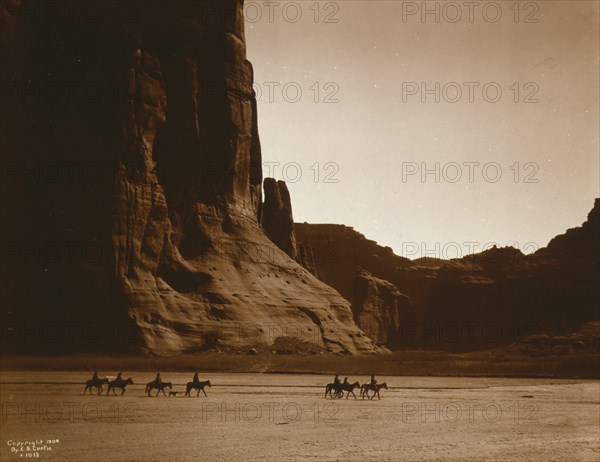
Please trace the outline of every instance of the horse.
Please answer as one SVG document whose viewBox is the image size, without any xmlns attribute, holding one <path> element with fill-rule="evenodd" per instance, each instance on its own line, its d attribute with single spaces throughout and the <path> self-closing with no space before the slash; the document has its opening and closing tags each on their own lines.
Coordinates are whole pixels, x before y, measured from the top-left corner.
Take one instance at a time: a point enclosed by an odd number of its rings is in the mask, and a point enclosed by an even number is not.
<svg viewBox="0 0 600 462">
<path fill-rule="evenodd" d="M 361 387 L 360 396 L 364 399 L 365 396 L 369 397 L 368 396 L 367 391 L 371 389 L 372 385 L 371 383 L 364 383 Z"/>
<path fill-rule="evenodd" d="M 328 394 L 332 399 L 339 398 L 341 398 L 340 393 L 342 393 L 341 386 L 343 385 L 340 383 L 329 383 L 325 388 L 325 398 L 326 398 Z M 335 394 L 331 393 L 335 392 Z"/>
<path fill-rule="evenodd" d="M 360 387 L 360 383 L 358 381 L 352 384 L 348 383 L 342 383 L 341 386 L 341 394 L 338 393 L 337 397 L 340 398 L 343 396 L 343 392 L 346 391 L 347 393 L 346 398 L 347 400 L 351 392 L 355 399 L 357 399 L 355 395 L 353 390 L 358 387 Z"/>
<path fill-rule="evenodd" d="M 92 387 L 96 387 L 98 390 L 98 394 L 100 395 L 102 391 L 103 384 L 108 384 L 110 379 L 106 378 L 102 378 L 104 379 L 97 378 L 99 379 L 90 379 L 86 381 L 85 385 L 84 394 L 89 390 L 90 394 L 92 394 Z"/>
<path fill-rule="evenodd" d="M 210 389 L 211 385 L 210 380 L 206 380 L 208 381 L 192 382 L 188 382 L 186 386 L 186 391 L 185 396 L 191 396 L 190 393 L 192 389 L 196 389 L 198 390 L 197 395 L 198 398 L 200 391 L 201 391 L 207 396 L 204 389 L 207 385 Z"/>
<path fill-rule="evenodd" d="M 116 379 L 108 382 L 107 396 L 111 390 L 113 391 L 113 395 L 116 395 L 115 388 L 119 388 L 122 390 L 121 395 L 123 395 L 125 391 L 125 389 L 128 384 L 132 384 L 134 383 L 131 377 L 125 380 L 119 377 L 116 378 Z"/>
<path fill-rule="evenodd" d="M 385 383 L 377 384 L 373 385 L 369 383 L 365 389 L 364 394 L 368 398 L 372 400 L 375 396 L 377 396 L 379 400 L 380 398 L 381 400 L 379 392 L 382 389 L 388 389 L 387 383 L 383 382 Z M 369 398 L 368 392 L 369 390 L 374 391 L 373 395 Z M 362 395 L 362 390 L 361 393 Z M 364 400 L 364 395 L 363 398 Z"/>
<path fill-rule="evenodd" d="M 150 396 L 152 396 L 150 394 L 152 389 L 157 389 L 157 392 L 155 396 L 159 396 L 158 395 L 162 390 L 162 392 L 165 397 L 167 396 L 164 390 L 166 388 L 172 389 L 172 383 L 170 382 L 165 382 L 153 380 L 154 381 L 150 382 L 146 385 L 145 392 L 146 393 Z"/>
</svg>

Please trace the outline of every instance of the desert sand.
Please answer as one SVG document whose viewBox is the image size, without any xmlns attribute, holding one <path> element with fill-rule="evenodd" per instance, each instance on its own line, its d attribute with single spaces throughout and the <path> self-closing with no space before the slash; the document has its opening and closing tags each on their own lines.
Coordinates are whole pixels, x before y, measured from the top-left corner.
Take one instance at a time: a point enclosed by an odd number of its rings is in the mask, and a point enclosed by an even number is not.
<svg viewBox="0 0 600 462">
<path fill-rule="evenodd" d="M 332 377 L 323 375 L 201 373 L 199 378 L 212 380 L 206 396 L 184 398 L 185 384 L 193 375 L 164 371 L 161 379 L 172 382 L 176 397 L 146 397 L 143 386 L 155 376 L 146 372 L 122 374 L 135 380 L 123 396 L 83 395 L 84 382 L 91 375 L 86 372 L 3 371 L 1 377 L 2 431 L 0 456 L 3 461 L 27 459 L 66 461 L 198 461 L 268 461 L 440 461 L 598 461 L 600 457 L 600 382 L 590 380 L 499 378 L 400 377 L 396 376 L 378 377 L 379 382 L 387 382 L 389 389 L 381 391 L 381 400 L 354 399 L 324 399 L 323 390 Z M 367 376 L 350 377 L 351 382 L 368 380 Z"/>
</svg>

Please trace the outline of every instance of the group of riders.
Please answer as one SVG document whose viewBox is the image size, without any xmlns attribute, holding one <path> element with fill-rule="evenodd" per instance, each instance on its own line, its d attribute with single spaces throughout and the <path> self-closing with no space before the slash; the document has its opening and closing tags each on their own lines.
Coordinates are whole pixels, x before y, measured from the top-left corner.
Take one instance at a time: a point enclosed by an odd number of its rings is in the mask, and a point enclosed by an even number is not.
<svg viewBox="0 0 600 462">
<path fill-rule="evenodd" d="M 131 378 L 123 379 L 122 376 L 122 372 L 119 372 L 117 376 L 114 380 L 110 380 L 106 377 L 102 379 L 99 378 L 97 372 L 94 372 L 92 379 L 88 380 L 85 387 L 84 392 L 85 394 L 89 389 L 90 395 L 92 392 L 92 388 L 97 388 L 98 395 L 102 393 L 103 385 L 108 385 L 107 395 L 112 390 L 114 395 L 116 393 L 115 389 L 117 388 L 121 389 L 121 394 L 123 394 L 127 385 L 133 384 L 133 380 Z"/>
<path fill-rule="evenodd" d="M 360 387 L 360 394 L 362 398 L 366 397 L 372 399 L 376 396 L 380 399 L 379 392 L 381 388 L 387 389 L 387 383 L 378 384 L 373 373 L 369 382 L 361 386 L 358 382 L 350 383 L 347 376 L 342 383 L 337 373 L 332 384 L 327 384 L 325 392 L 325 397 L 329 396 L 333 398 L 341 398 L 345 390 L 347 399 L 351 393 L 355 399 L 354 389 Z M 103 385 L 107 383 L 108 387 L 107 395 L 112 390 L 115 395 L 115 388 L 121 388 L 121 394 L 124 394 L 126 386 L 133 383 L 132 378 L 122 379 L 122 372 L 119 372 L 114 380 L 110 380 L 107 378 L 100 379 L 95 371 L 92 378 L 86 382 L 85 393 L 89 390 L 91 395 L 92 387 L 98 388 L 98 394 L 102 393 Z M 161 391 L 166 397 L 165 388 L 172 389 L 172 383 L 162 381 L 160 372 L 156 374 L 155 379 L 146 385 L 145 391 L 150 397 L 150 393 L 153 389 L 157 390 L 156 397 Z M 199 372 L 197 369 L 194 375 L 192 381 L 187 383 L 185 395 L 189 396 L 192 389 L 197 390 L 197 397 L 201 390 L 206 397 L 205 386 L 211 387 L 210 381 L 200 381 L 199 376 Z M 176 396 L 177 392 L 170 391 L 168 396 Z M 370 391 L 374 392 L 372 396 L 367 393 Z"/>
<path fill-rule="evenodd" d="M 338 373 L 336 374 L 333 383 L 328 384 L 325 389 L 325 397 L 329 396 L 333 398 L 342 398 L 344 391 L 347 392 L 346 399 L 351 393 L 355 399 L 354 389 L 360 387 L 360 396 L 364 398 L 365 397 L 372 399 L 376 396 L 380 399 L 379 392 L 381 388 L 387 389 L 387 383 L 378 384 L 374 374 L 371 375 L 370 382 L 365 383 L 361 386 L 359 382 L 351 383 L 348 381 L 348 377 L 345 377 L 343 382 L 340 381 Z M 368 391 L 373 391 L 373 395 L 369 396 Z"/>
<path fill-rule="evenodd" d="M 86 382 L 86 386 L 84 393 L 88 391 L 92 392 L 92 387 L 98 388 L 98 394 L 102 394 L 103 385 L 107 383 L 108 387 L 107 395 L 112 390 L 115 395 L 115 388 L 120 388 L 122 395 L 125 391 L 125 387 L 133 382 L 132 378 L 124 379 L 122 377 L 122 372 L 119 372 L 114 380 L 110 380 L 106 378 L 101 379 L 98 375 L 97 371 L 95 371 L 91 379 Z M 153 381 L 149 382 L 146 386 L 145 392 L 150 396 L 150 391 L 154 389 L 158 390 L 157 395 L 161 392 L 165 394 L 164 389 L 167 388 L 172 389 L 172 382 L 162 382 L 160 371 Z M 186 395 L 189 395 L 192 389 L 198 389 L 198 395 L 201 390 L 206 395 L 204 388 L 206 385 L 211 386 L 209 381 L 202 382 L 199 378 L 199 370 L 196 371 L 191 382 L 187 382 Z M 177 392 L 170 392 L 170 396 L 176 396 Z"/>
</svg>

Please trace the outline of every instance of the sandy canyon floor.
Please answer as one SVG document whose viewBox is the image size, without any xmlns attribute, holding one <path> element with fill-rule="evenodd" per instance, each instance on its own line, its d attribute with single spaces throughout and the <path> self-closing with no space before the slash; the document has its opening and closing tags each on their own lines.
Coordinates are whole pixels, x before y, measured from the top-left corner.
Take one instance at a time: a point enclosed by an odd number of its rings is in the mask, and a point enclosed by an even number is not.
<svg viewBox="0 0 600 462">
<path fill-rule="evenodd" d="M 146 397 L 143 386 L 155 376 L 144 372 L 122 374 L 135 380 L 123 396 L 83 395 L 84 383 L 91 375 L 87 372 L 2 371 L 0 380 L 1 418 L 1 460 L 102 461 L 387 461 L 600 461 L 600 382 L 591 380 L 500 378 L 378 377 L 379 382 L 387 382 L 389 389 L 381 391 L 381 400 L 354 399 L 324 399 L 323 390 L 332 377 L 321 375 L 281 374 L 201 373 L 201 379 L 211 379 L 207 395 L 184 397 L 185 387 L 192 374 L 163 372 L 162 379 L 173 383 L 174 397 Z M 349 380 L 365 382 L 368 376 L 355 376 Z"/>
</svg>

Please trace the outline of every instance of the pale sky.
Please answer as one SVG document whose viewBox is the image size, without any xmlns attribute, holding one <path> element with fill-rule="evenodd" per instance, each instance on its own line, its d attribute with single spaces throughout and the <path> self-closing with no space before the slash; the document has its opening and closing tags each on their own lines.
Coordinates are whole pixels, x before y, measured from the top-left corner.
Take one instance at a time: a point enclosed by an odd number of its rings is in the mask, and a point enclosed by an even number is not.
<svg viewBox="0 0 600 462">
<path fill-rule="evenodd" d="M 599 3 L 595 1 L 521 2 L 517 23 L 513 2 L 499 1 L 503 16 L 494 24 L 495 8 L 481 9 L 490 2 L 477 2 L 471 22 L 465 2 L 426 2 L 431 9 L 439 8 L 441 18 L 436 24 L 434 16 L 407 15 L 412 6 L 419 8 L 422 2 L 374 1 L 318 2 L 274 2 L 270 19 L 268 2 L 246 2 L 246 30 L 248 57 L 255 67 L 255 81 L 259 91 L 258 116 L 264 163 L 279 162 L 270 175 L 288 182 L 296 222 L 345 224 L 401 255 L 416 258 L 425 255 L 451 258 L 490 243 L 516 245 L 527 252 L 546 245 L 552 237 L 582 223 L 599 193 Z M 434 172 L 438 162 L 441 182 L 437 183 L 433 172 L 421 179 L 422 166 Z M 434 91 L 423 104 L 420 83 Z M 449 22 L 458 12 L 453 5 L 462 5 L 461 20 Z M 439 103 L 434 102 L 436 81 L 440 84 Z M 298 4 L 303 17 L 292 23 L 298 9 Z M 303 174 L 295 183 L 298 165 Z M 269 166 L 263 165 L 264 176 L 269 176 Z M 463 177 L 452 183 L 459 170 Z M 496 86 L 503 90 L 497 98 Z"/>
</svg>

